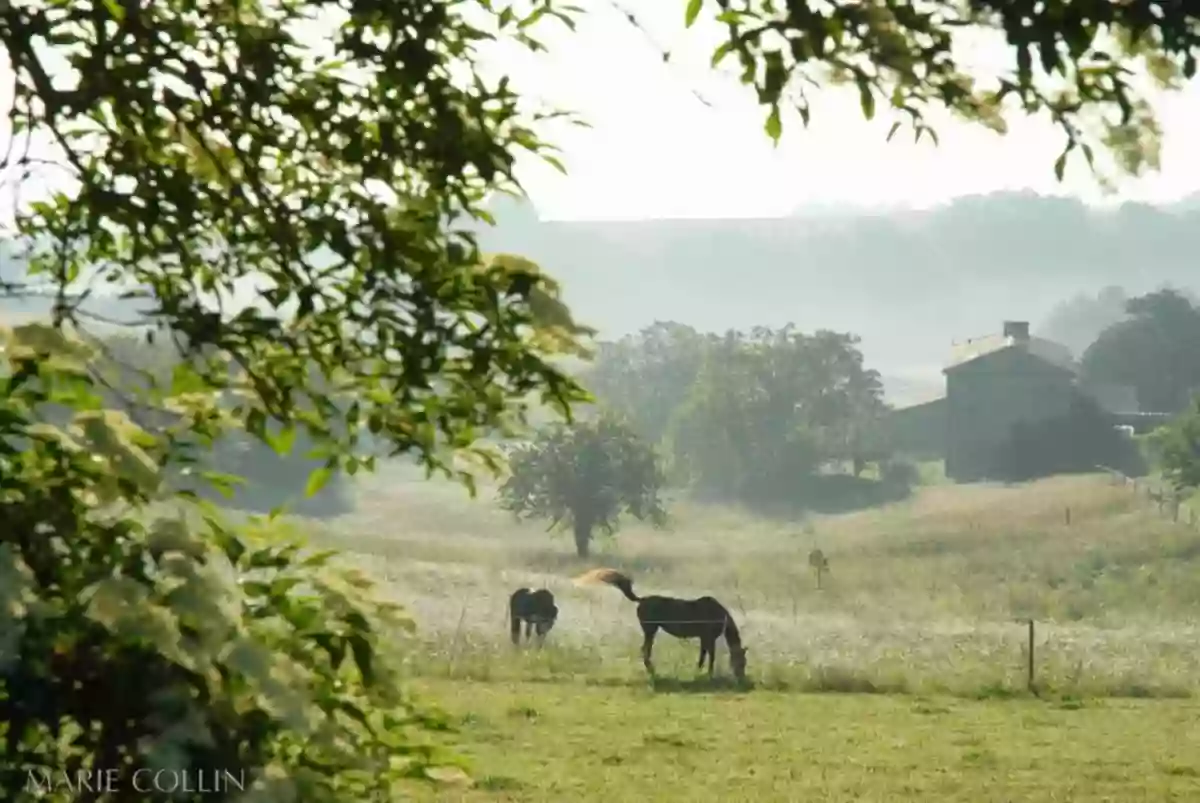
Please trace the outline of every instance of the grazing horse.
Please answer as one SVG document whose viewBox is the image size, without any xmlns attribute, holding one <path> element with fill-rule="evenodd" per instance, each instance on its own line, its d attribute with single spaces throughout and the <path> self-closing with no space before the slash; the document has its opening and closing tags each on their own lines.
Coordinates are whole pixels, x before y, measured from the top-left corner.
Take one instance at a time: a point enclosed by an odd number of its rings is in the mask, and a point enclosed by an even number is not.
<svg viewBox="0 0 1200 803">
<path fill-rule="evenodd" d="M 520 641 L 521 627 L 522 622 L 526 624 L 525 632 L 526 640 L 531 639 L 535 629 L 537 634 L 539 647 L 544 641 L 546 636 L 555 624 L 558 612 L 552 592 L 544 588 L 533 591 L 528 588 L 520 588 L 510 596 L 509 607 L 509 615 L 511 627 L 511 638 L 514 645 L 518 645 Z"/>
<path fill-rule="evenodd" d="M 683 599 L 661 596 L 640 597 L 634 593 L 631 578 L 614 569 L 594 569 L 575 579 L 577 583 L 602 582 L 616 587 L 631 601 L 637 603 L 637 614 L 644 636 L 642 651 L 643 664 L 653 677 L 652 650 L 655 637 L 660 629 L 679 639 L 700 639 L 700 654 L 697 669 L 702 668 L 707 657 L 709 678 L 713 676 L 717 639 L 723 636 L 729 649 L 731 670 L 739 682 L 745 682 L 747 648 L 743 646 L 737 625 L 728 610 L 712 596 L 706 596 L 695 599 Z"/>
</svg>

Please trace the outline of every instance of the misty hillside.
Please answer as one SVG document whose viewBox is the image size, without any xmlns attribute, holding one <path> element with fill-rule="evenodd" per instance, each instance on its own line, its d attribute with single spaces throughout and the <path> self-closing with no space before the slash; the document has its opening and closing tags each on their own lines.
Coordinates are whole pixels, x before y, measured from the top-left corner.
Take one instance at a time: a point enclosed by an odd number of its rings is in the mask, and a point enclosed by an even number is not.
<svg viewBox="0 0 1200 803">
<path fill-rule="evenodd" d="M 582 321 L 600 329 L 602 337 L 615 338 L 659 320 L 676 320 L 706 331 L 794 322 L 805 330 L 828 328 L 860 334 L 868 363 L 884 373 L 890 401 L 901 404 L 928 398 L 942 387 L 940 370 L 952 341 L 998 331 L 1002 319 L 1028 319 L 1036 332 L 1052 307 L 1081 293 L 1093 294 L 1106 285 L 1121 285 L 1131 296 L 1164 285 L 1200 288 L 1192 255 L 1200 251 L 1200 200 L 1197 196 L 1163 208 L 1128 203 L 1113 211 L 1093 212 L 1078 201 L 1023 192 L 961 198 L 936 210 L 853 213 L 836 210 L 765 220 L 674 220 L 569 222 L 540 221 L 533 205 L 502 197 L 492 206 L 499 225 L 482 233 L 481 244 L 487 250 L 519 253 L 535 260 L 564 284 L 566 298 Z M 0 316 L 9 319 L 46 314 L 49 299 L 0 299 Z M 90 310 L 115 318 L 129 317 L 128 305 L 110 298 L 92 300 Z M 17 259 L 0 248 L 0 278 L 14 280 L 23 273 Z"/>
<path fill-rule="evenodd" d="M 503 197 L 493 207 L 499 226 L 484 233 L 481 244 L 488 250 L 518 252 L 535 260 L 564 283 L 565 296 L 581 320 L 599 328 L 604 337 L 618 337 L 662 318 L 710 330 L 794 321 L 804 329 L 829 328 L 859 333 L 868 362 L 885 374 L 890 398 L 899 403 L 926 397 L 941 387 L 940 369 L 952 341 L 998 331 L 1003 319 L 1030 320 L 1035 331 L 1053 306 L 1081 292 L 1093 294 L 1105 285 L 1121 285 L 1132 295 L 1169 283 L 1178 287 L 1198 286 L 1193 256 L 1200 246 L 1200 209 L 1193 199 L 1168 209 L 1129 203 L 1113 211 L 1093 212 L 1077 201 L 1026 193 L 1001 193 L 960 199 L 935 210 L 870 215 L 839 213 L 761 220 L 690 220 L 541 222 L 533 206 Z"/>
</svg>

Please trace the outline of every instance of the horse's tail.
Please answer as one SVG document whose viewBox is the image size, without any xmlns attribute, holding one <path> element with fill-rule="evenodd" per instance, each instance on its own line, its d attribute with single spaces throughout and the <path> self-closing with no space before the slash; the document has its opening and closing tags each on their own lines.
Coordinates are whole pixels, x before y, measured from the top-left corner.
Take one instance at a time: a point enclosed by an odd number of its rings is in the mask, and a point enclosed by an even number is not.
<svg viewBox="0 0 1200 803">
<path fill-rule="evenodd" d="M 607 568 L 597 568 L 584 573 L 575 578 L 574 582 L 579 585 L 599 582 L 611 585 L 617 588 L 631 601 L 640 602 L 641 598 L 634 593 L 631 578 L 615 569 Z"/>
</svg>

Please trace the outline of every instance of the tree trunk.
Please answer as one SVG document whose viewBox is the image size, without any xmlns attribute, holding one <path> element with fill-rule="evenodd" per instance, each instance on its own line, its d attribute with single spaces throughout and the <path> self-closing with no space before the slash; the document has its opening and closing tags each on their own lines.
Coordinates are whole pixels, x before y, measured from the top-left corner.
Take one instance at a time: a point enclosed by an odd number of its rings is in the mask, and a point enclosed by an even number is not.
<svg viewBox="0 0 1200 803">
<path fill-rule="evenodd" d="M 592 526 L 589 522 L 585 521 L 576 520 L 573 524 L 574 539 L 578 557 L 583 558 L 589 557 L 590 553 L 590 545 L 592 534 Z"/>
</svg>

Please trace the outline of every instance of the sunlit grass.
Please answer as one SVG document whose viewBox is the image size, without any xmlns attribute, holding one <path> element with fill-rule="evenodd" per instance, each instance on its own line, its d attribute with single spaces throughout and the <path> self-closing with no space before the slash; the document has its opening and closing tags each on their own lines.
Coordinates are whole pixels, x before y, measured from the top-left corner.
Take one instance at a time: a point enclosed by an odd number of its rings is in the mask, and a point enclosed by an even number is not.
<svg viewBox="0 0 1200 803">
<path fill-rule="evenodd" d="M 399 800 L 696 800 L 949 801 L 1103 801 L 1200 799 L 1195 695 L 1200 685 L 1200 531 L 1164 520 L 1146 500 L 1100 476 L 1061 478 L 1013 487 L 929 485 L 907 502 L 860 513 L 787 522 L 677 501 L 668 531 L 631 525 L 614 540 L 601 540 L 591 561 L 577 560 L 568 536 L 548 534 L 541 523 L 519 523 L 497 509 L 486 485 L 474 501 L 454 485 L 386 471 L 359 484 L 359 512 L 321 525 L 298 520 L 271 525 L 346 551 L 344 559 L 376 576 L 384 593 L 407 606 L 420 628 L 402 649 L 407 686 L 448 709 L 457 727 L 445 740 L 469 759 L 472 784 L 398 790 Z M 696 672 L 697 644 L 660 636 L 655 651 L 658 679 L 649 680 L 638 657 L 640 637 L 632 605 L 612 588 L 575 587 L 570 578 L 599 564 L 625 569 L 641 592 L 717 596 L 734 612 L 749 648 L 750 688 L 738 688 L 728 676 L 726 649 L 720 646 L 715 682 Z M 508 642 L 507 598 L 520 585 L 553 589 L 561 614 L 544 650 Z M 806 561 L 814 546 L 824 550 L 832 569 L 819 591 Z M 1027 689 L 1027 617 L 1036 619 L 1036 685 Z"/>
<path fill-rule="evenodd" d="M 1200 800 L 1200 737 L 1194 723 L 1200 711 L 1193 702 L 1111 701 L 962 700 L 906 696 L 806 695 L 757 690 L 749 694 L 685 684 L 670 689 L 591 687 L 569 684 L 425 681 L 415 686 L 432 700 L 443 701 L 458 729 L 446 739 L 468 759 L 474 786 L 402 789 L 401 800 L 488 801 L 790 801 L 954 803 L 1164 800 Z"/>
<path fill-rule="evenodd" d="M 1200 532 L 1165 520 L 1128 490 L 1098 476 L 1059 478 L 1018 487 L 933 485 L 902 504 L 855 514 L 786 522 L 763 520 L 739 511 L 676 502 L 667 532 L 632 525 L 612 541 L 601 541 L 592 561 L 578 561 L 567 537 L 547 534 L 543 524 L 518 523 L 496 508 L 486 487 L 474 501 L 452 484 L 380 476 L 362 488 L 361 511 L 316 531 L 316 540 L 352 551 L 348 557 L 382 580 L 385 592 L 409 607 L 422 631 L 409 659 L 414 676 L 511 681 L 531 679 L 638 686 L 646 682 L 637 652 L 640 637 L 631 604 L 612 588 L 575 588 L 569 579 L 584 568 L 607 564 L 632 572 L 638 590 L 692 596 L 709 593 L 724 601 L 737 617 L 750 648 L 750 674 L 763 687 L 798 690 L 895 691 L 976 695 L 1024 692 L 1026 633 L 1016 618 L 1037 619 L 1037 681 L 1047 693 L 1130 696 L 1179 696 L 1199 690 Z M 506 603 L 511 590 L 524 585 L 549 587 L 556 595 L 562 615 L 543 656 L 515 655 L 507 642 Z M 663 637 L 655 649 L 661 675 L 692 677 L 697 646 Z M 818 592 L 807 564 L 807 552 L 818 545 L 830 559 L 831 572 Z"/>
</svg>

